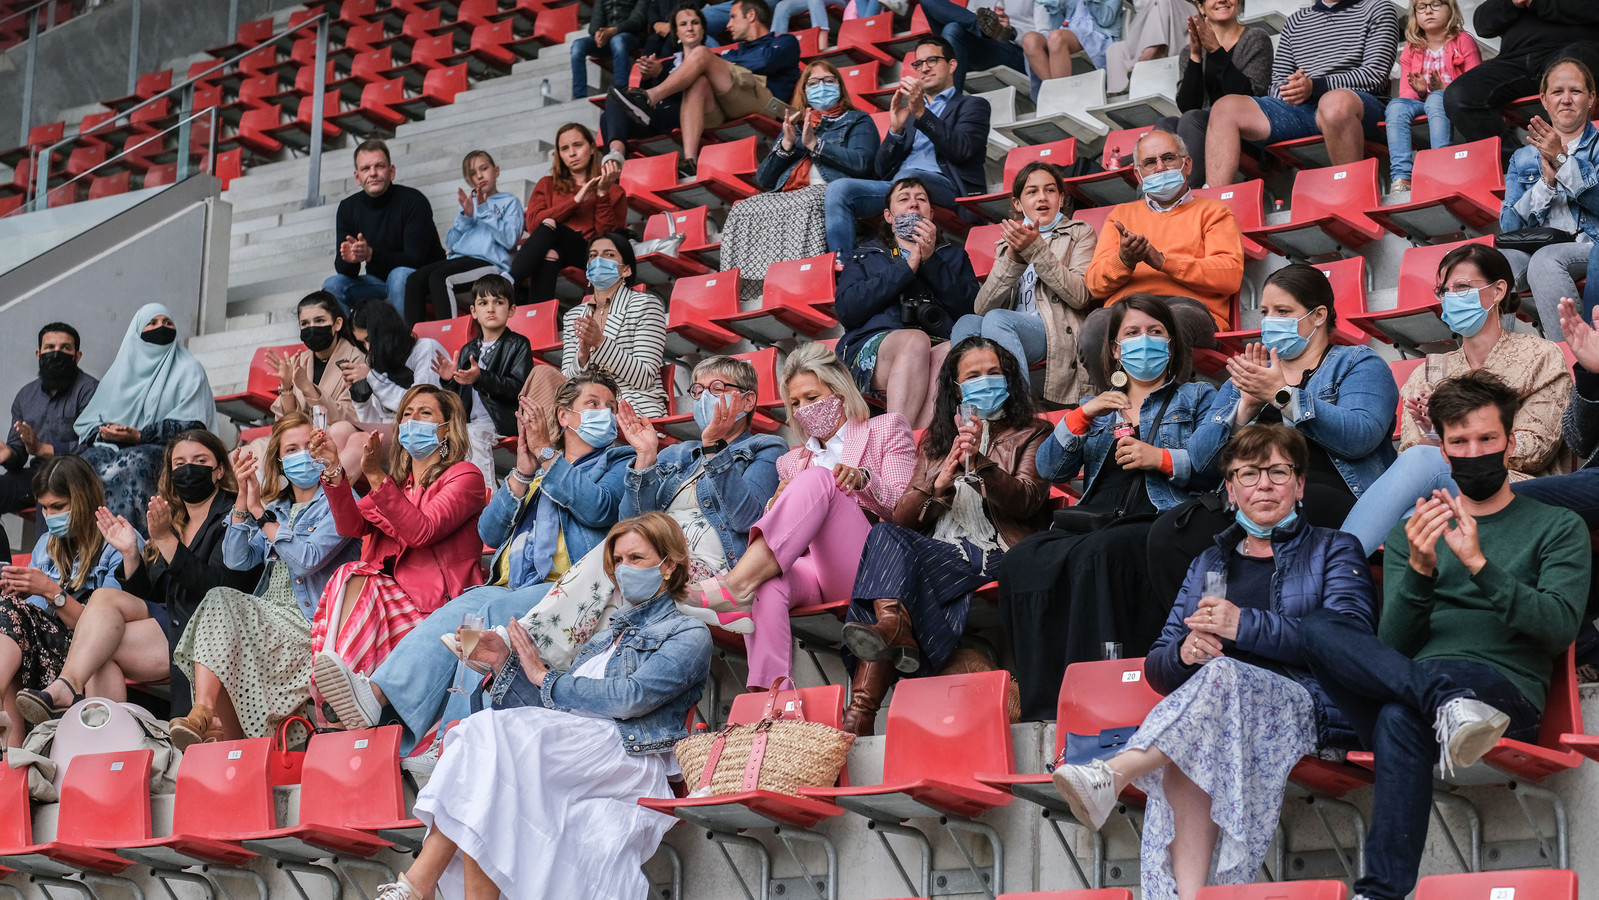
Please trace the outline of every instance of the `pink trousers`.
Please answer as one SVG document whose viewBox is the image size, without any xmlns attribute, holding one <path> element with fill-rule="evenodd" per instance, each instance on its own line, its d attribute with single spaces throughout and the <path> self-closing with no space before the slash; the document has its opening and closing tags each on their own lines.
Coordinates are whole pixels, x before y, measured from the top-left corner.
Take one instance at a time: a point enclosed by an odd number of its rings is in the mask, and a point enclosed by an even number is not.
<svg viewBox="0 0 1599 900">
<path fill-rule="evenodd" d="M 774 679 L 791 674 L 792 646 L 789 613 L 792 608 L 850 599 L 870 524 L 854 498 L 837 487 L 831 470 L 813 466 L 794 478 L 750 532 L 751 541 L 762 535 L 778 561 L 782 573 L 760 585 L 752 610 L 754 633 L 745 639 L 749 666 L 748 687 L 768 688 Z"/>
</svg>

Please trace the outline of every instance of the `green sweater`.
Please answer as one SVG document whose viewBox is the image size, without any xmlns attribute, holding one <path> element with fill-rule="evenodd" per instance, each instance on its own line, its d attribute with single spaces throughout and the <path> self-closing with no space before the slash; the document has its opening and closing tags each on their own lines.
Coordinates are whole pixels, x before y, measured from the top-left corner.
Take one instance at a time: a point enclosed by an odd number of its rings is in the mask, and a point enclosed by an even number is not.
<svg viewBox="0 0 1599 900">
<path fill-rule="evenodd" d="M 1501 512 L 1477 518 L 1479 545 L 1488 563 L 1473 577 L 1441 537 L 1435 546 L 1438 560 L 1434 578 L 1423 576 L 1409 565 L 1409 550 L 1403 520 L 1388 534 L 1384 556 L 1384 607 L 1378 629 L 1382 641 L 1416 660 L 1457 659 L 1493 665 L 1540 710 L 1545 702 L 1554 660 L 1573 643 L 1587 599 L 1591 565 L 1590 541 L 1585 524 L 1575 513 L 1517 496 Z"/>
</svg>

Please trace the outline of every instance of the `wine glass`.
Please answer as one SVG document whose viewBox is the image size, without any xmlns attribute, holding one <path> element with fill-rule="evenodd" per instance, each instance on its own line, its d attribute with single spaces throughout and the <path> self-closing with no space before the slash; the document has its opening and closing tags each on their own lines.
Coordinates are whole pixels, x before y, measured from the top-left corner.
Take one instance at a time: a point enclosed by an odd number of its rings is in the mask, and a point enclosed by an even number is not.
<svg viewBox="0 0 1599 900">
<path fill-rule="evenodd" d="M 958 406 L 958 416 L 962 427 L 966 426 L 973 419 L 979 417 L 978 407 L 974 404 L 962 402 Z M 959 478 L 965 481 L 977 481 L 971 474 L 971 458 L 968 454 L 963 461 L 964 467 L 964 472 Z"/>
<path fill-rule="evenodd" d="M 463 663 L 455 685 L 450 688 L 448 693 L 467 694 L 463 684 L 467 667 L 465 663 L 477 645 L 485 624 L 485 618 L 479 613 L 465 613 L 463 617 L 458 634 L 461 651 L 460 655 Z"/>
</svg>

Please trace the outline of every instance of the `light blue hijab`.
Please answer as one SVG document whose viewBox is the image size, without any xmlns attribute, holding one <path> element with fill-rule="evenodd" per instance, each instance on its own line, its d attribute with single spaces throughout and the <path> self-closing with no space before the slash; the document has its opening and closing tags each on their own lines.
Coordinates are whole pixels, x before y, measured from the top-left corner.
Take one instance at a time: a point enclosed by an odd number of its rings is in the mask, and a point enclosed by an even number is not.
<svg viewBox="0 0 1599 900">
<path fill-rule="evenodd" d="M 106 372 L 91 400 L 74 423 L 75 431 L 82 440 L 102 424 L 118 424 L 144 430 L 164 420 L 199 421 L 208 429 L 215 429 L 214 396 L 204 368 L 177 340 L 163 347 L 141 339 L 141 331 L 157 316 L 165 315 L 172 319 L 170 311 L 161 303 L 147 303 L 139 309 L 130 323 L 116 357 Z"/>
</svg>

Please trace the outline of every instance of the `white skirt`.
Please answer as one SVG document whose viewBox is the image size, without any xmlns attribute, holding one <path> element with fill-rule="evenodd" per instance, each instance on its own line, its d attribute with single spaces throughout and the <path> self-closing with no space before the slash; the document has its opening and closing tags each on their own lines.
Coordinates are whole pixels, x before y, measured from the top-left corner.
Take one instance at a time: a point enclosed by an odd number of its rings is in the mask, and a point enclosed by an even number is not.
<svg viewBox="0 0 1599 900">
<path fill-rule="evenodd" d="M 649 885 L 642 869 L 676 819 L 639 806 L 638 798 L 672 796 L 667 780 L 668 754 L 630 756 L 625 752 L 615 721 L 536 707 L 524 707 L 475 713 L 447 733 L 437 768 L 417 799 L 416 817 L 457 843 L 459 851 L 439 883 L 438 897 L 463 898 L 464 854 L 475 860 L 506 897 L 515 900 L 646 900 Z"/>
</svg>

